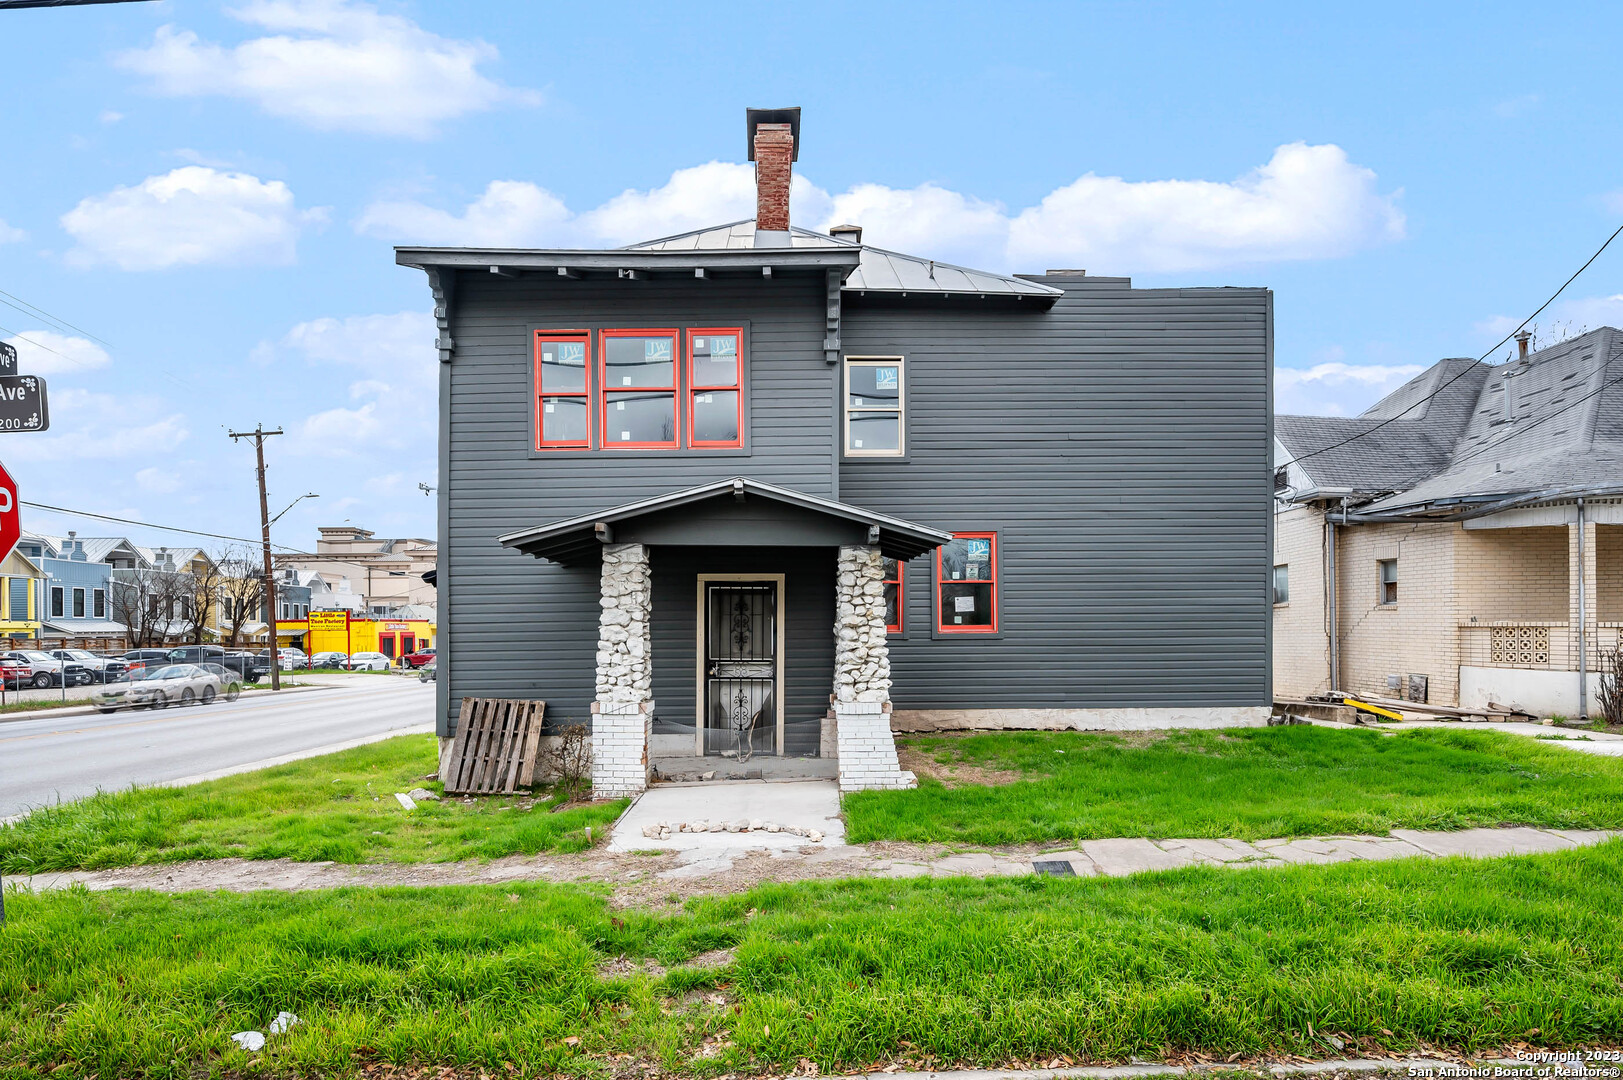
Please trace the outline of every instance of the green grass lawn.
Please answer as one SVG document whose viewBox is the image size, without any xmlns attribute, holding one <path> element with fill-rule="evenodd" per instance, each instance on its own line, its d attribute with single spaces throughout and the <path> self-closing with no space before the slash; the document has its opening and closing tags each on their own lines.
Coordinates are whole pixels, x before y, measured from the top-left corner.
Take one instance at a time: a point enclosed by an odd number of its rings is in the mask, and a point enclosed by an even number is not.
<svg viewBox="0 0 1623 1080">
<path fill-rule="evenodd" d="M 100 794 L 78 801 L 39 809 L 17 822 L 0 828 L 0 871 L 12 874 L 228 857 L 311 860 L 419 862 L 587 849 L 586 828 L 599 840 L 627 803 L 622 800 L 553 811 L 551 800 L 481 797 L 468 804 L 453 799 L 422 803 L 415 811 L 405 812 L 392 796 L 421 786 L 439 792 L 441 784 L 423 778 L 436 770 L 436 739 L 430 734 L 402 736 L 350 750 L 183 788 L 151 788 Z"/>
<path fill-rule="evenodd" d="M 1291 726 L 1270 728 L 1169 732 L 1163 738 L 1083 733 L 1006 733 L 902 740 L 947 770 L 994 769 L 1021 777 L 1013 783 L 951 785 L 924 777 L 915 791 L 853 793 L 844 799 L 849 838 L 856 843 L 880 839 L 998 844 L 1122 837 L 1227 837 L 1251 839 L 1311 834 L 1386 833 L 1392 828 L 1449 829 L 1507 824 L 1584 828 L 1623 827 L 1623 760 L 1579 753 L 1545 742 L 1485 730 L 1417 729 L 1388 734 L 1368 730 Z"/>
<path fill-rule="evenodd" d="M 92 698 L 70 697 L 65 700 L 59 699 L 38 699 L 9 701 L 0 706 L 0 715 L 18 712 L 27 712 L 51 709 L 85 706 L 92 704 Z"/>
<path fill-rule="evenodd" d="M 1426 1045 L 1485 1051 L 1518 1039 L 1555 1048 L 1623 1039 L 1622 841 L 1594 848 L 1500 860 L 1417 860 L 1249 871 L 1197 868 L 1124 879 L 862 880 L 772 886 L 657 912 L 612 909 L 601 891 L 550 885 L 167 896 L 144 892 L 12 894 L 0 955 L 0 1076 L 189 1077 L 207 1075 L 351 1075 L 361 1062 L 469 1065 L 499 1076 L 636 1074 L 646 1062 L 671 1075 L 784 1073 L 806 1057 L 830 1073 L 901 1060 L 917 1067 L 1042 1061 L 1058 1055 L 1111 1062 L 1176 1054 L 1345 1056 L 1375 1048 L 1411 1052 Z M 304 1021 L 253 1061 L 227 1041 L 232 1031 L 261 1029 L 284 1008 Z M 602 965 L 621 957 L 670 967 L 612 976 Z M 684 966 L 694 955 L 729 946 L 735 953 L 719 967 Z"/>
</svg>

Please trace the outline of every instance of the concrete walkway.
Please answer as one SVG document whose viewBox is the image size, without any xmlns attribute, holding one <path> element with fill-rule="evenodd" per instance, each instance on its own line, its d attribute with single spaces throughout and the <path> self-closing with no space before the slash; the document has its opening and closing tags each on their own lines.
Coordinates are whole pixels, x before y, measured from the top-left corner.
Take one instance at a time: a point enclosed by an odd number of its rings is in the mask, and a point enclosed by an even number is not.
<svg viewBox="0 0 1623 1080">
<path fill-rule="evenodd" d="M 1396 830 L 1390 835 L 1298 837 L 1248 842 L 1230 839 L 1104 839 L 1061 850 L 1031 846 L 970 851 L 890 842 L 850 846 L 827 840 L 786 851 L 761 847 L 703 848 L 643 854 L 641 848 L 622 853 L 601 849 L 570 855 L 513 856 L 484 862 L 354 865 L 230 859 L 5 878 L 7 886 L 41 890 L 83 885 L 92 890 L 126 888 L 176 892 L 216 889 L 243 892 L 269 889 L 292 891 L 357 886 L 499 884 L 518 880 L 608 884 L 623 903 L 660 902 L 674 892 L 693 895 L 741 892 L 764 883 L 842 878 L 987 877 L 1039 874 L 1067 877 L 1116 876 L 1202 865 L 1242 869 L 1404 858 L 1485 857 L 1559 851 L 1600 843 L 1623 832 L 1518 828 L 1447 831 Z"/>
<path fill-rule="evenodd" d="M 1606 756 L 1623 756 L 1623 735 L 1606 732 L 1524 722 L 1445 721 L 1409 719 L 1401 722 L 1383 723 L 1369 725 L 1383 731 L 1436 727 L 1496 731 L 1537 739 L 1548 744 L 1582 752 Z M 1330 723 L 1325 726 L 1344 728 L 1348 725 Z"/>
</svg>

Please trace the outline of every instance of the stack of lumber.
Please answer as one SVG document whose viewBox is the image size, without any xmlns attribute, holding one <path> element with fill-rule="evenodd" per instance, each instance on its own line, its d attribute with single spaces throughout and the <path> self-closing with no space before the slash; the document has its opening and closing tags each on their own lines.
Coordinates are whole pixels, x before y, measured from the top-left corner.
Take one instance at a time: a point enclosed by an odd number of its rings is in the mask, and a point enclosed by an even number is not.
<svg viewBox="0 0 1623 1080">
<path fill-rule="evenodd" d="M 1507 721 L 1516 720 L 1537 720 L 1532 714 L 1494 704 L 1484 709 L 1469 709 L 1419 703 L 1362 694 L 1361 699 L 1386 710 L 1427 715 L 1446 719 Z"/>
</svg>

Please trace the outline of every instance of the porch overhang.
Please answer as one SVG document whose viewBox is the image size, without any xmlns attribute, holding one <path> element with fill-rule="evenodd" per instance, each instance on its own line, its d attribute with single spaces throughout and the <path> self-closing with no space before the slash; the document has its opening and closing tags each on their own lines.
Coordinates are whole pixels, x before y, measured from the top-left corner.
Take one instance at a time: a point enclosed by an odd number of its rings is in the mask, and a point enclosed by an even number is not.
<svg viewBox="0 0 1623 1080">
<path fill-rule="evenodd" d="M 712 546 L 820 546 L 865 545 L 876 547 L 886 556 L 906 561 L 951 541 L 953 534 L 848 504 L 832 501 L 749 478 L 735 477 L 500 536 L 499 543 L 536 557 L 572 566 L 597 562 L 601 546 L 608 543 L 677 544 Z"/>
</svg>

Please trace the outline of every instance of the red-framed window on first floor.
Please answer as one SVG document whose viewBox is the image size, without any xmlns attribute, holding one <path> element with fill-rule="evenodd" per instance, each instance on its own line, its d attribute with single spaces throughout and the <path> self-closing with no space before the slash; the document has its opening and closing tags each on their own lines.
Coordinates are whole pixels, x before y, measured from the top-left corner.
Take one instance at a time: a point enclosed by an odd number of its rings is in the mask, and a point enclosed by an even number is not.
<svg viewBox="0 0 1623 1080">
<path fill-rule="evenodd" d="M 676 329 L 625 330 L 599 330 L 600 444 L 602 448 L 674 449 L 678 447 L 677 400 L 679 369 Z"/>
<path fill-rule="evenodd" d="M 886 628 L 889 633 L 900 633 L 904 630 L 905 608 L 904 573 L 906 565 L 899 560 L 886 557 L 883 561 L 883 585 L 886 610 Z"/>
<path fill-rule="evenodd" d="M 591 392 L 590 336 L 585 332 L 536 332 L 534 346 L 534 361 L 536 408 L 536 444 L 538 449 L 585 449 L 591 446 Z"/>
<path fill-rule="evenodd" d="M 726 448 L 743 446 L 742 327 L 691 328 L 686 331 L 687 383 L 684 412 L 688 446 L 695 448 Z"/>
<path fill-rule="evenodd" d="M 936 554 L 936 609 L 937 631 L 943 634 L 998 633 L 998 557 L 996 532 L 955 533 L 953 541 L 938 548 Z"/>
</svg>

